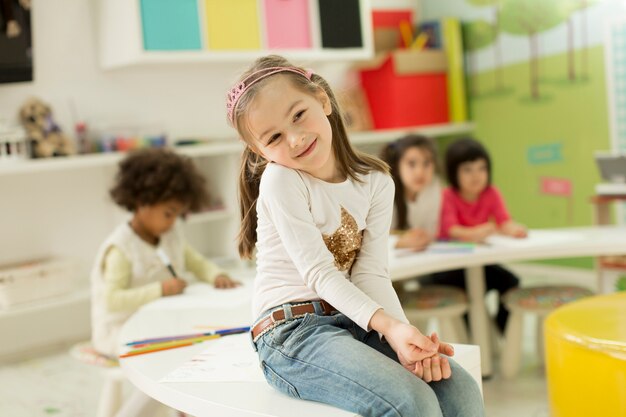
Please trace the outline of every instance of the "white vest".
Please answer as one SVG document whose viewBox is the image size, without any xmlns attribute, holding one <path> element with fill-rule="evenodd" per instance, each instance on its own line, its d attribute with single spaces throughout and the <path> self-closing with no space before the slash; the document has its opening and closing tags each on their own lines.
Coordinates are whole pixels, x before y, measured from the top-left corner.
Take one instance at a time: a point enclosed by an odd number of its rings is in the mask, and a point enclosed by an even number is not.
<svg viewBox="0 0 626 417">
<path fill-rule="evenodd" d="M 133 314 L 134 310 L 110 312 L 107 307 L 104 276 L 104 258 L 110 248 L 114 246 L 121 251 L 127 260 L 131 263 L 132 275 L 129 288 L 135 288 L 166 279 L 171 275 L 156 253 L 157 247 L 151 245 L 140 238 L 126 222 L 116 228 L 99 249 L 91 275 L 92 344 L 98 352 L 113 357 L 117 356 L 119 344 L 118 335 L 123 323 Z M 185 271 L 184 264 L 184 240 L 182 235 L 175 226 L 169 231 L 161 235 L 159 245 L 169 257 L 174 269 L 179 275 Z"/>
</svg>

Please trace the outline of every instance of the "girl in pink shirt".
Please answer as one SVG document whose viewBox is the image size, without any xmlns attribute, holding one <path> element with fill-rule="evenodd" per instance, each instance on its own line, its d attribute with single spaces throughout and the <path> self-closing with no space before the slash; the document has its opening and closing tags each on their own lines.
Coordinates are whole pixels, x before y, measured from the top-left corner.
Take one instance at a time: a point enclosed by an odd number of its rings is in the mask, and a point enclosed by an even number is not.
<svg viewBox="0 0 626 417">
<path fill-rule="evenodd" d="M 496 233 L 522 238 L 526 236 L 526 228 L 511 219 L 500 192 L 491 183 L 491 161 L 487 151 L 476 139 L 464 138 L 455 142 L 448 147 L 445 157 L 447 178 L 450 186 L 443 191 L 439 237 L 443 239 L 452 239 L 473 242 L 482 242 L 490 235 Z M 519 279 L 509 271 L 498 265 L 489 265 L 485 267 L 486 291 L 494 289 L 501 295 L 510 289 L 519 286 Z M 465 289 L 464 269 L 435 274 L 434 279 L 437 284 L 452 285 Z M 498 326 L 503 332 L 509 312 L 501 302 L 495 319 Z"/>
</svg>

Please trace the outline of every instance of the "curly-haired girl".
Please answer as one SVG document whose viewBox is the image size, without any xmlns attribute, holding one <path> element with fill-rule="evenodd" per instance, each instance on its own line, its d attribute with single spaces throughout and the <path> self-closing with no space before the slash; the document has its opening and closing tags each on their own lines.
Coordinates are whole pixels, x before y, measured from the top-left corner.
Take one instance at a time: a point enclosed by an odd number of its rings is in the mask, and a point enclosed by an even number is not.
<svg viewBox="0 0 626 417">
<path fill-rule="evenodd" d="M 99 250 L 91 276 L 92 286 L 92 342 L 96 351 L 109 356 L 116 356 L 118 352 L 118 334 L 124 322 L 141 306 L 157 298 L 182 293 L 187 282 L 180 277 L 173 277 L 158 254 L 164 251 L 176 273 L 191 272 L 200 280 L 211 283 L 218 288 L 229 288 L 238 285 L 215 265 L 202 256 L 188 244 L 175 224 L 177 218 L 189 212 L 198 211 L 206 205 L 207 197 L 204 179 L 194 166 L 190 159 L 164 149 L 146 149 L 132 153 L 120 163 L 114 187 L 110 191 L 112 199 L 120 206 L 133 213 L 132 219 L 118 226 L 105 241 Z"/>
</svg>

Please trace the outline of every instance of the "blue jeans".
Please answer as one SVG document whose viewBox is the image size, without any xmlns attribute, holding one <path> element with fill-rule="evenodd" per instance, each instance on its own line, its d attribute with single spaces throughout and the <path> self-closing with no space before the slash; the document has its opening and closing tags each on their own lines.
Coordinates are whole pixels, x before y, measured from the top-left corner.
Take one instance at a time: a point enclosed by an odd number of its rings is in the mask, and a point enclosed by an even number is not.
<svg viewBox="0 0 626 417">
<path fill-rule="evenodd" d="M 484 416 L 483 401 L 477 384 L 463 368 L 450 359 L 452 375 L 450 379 L 427 383 L 412 374 L 400 365 L 395 353 L 387 343 L 381 342 L 377 332 L 366 332 L 344 315 L 339 313 L 331 316 L 308 314 L 301 318 L 291 319 L 288 308 L 286 312 L 287 321 L 277 326 L 261 336 L 255 344 L 266 380 L 276 389 L 292 397 L 321 402 L 368 417 L 406 417 L 461 416 L 465 417 Z"/>
</svg>

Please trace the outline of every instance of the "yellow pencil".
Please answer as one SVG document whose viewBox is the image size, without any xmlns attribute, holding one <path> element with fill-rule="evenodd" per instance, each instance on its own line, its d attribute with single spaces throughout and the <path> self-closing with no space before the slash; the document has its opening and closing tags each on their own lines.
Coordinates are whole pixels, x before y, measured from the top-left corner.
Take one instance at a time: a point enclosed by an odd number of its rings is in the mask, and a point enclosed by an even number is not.
<svg viewBox="0 0 626 417">
<path fill-rule="evenodd" d="M 154 351 L 162 350 L 162 348 L 170 348 L 186 346 L 196 343 L 202 342 L 208 340 L 215 339 L 221 337 L 220 333 L 214 335 L 210 335 L 186 339 L 182 339 L 164 342 L 154 343 L 142 345 L 142 348 L 129 351 L 126 355 L 131 355 L 143 353 L 148 353 Z"/>
<path fill-rule="evenodd" d="M 189 346 L 193 345 L 195 343 L 189 342 L 184 342 L 186 343 L 181 343 L 176 345 L 160 347 L 161 348 L 152 348 L 148 350 L 143 349 L 141 350 L 128 352 L 128 353 L 120 355 L 119 358 L 124 358 L 144 354 L 161 351 L 180 347 Z"/>
</svg>

